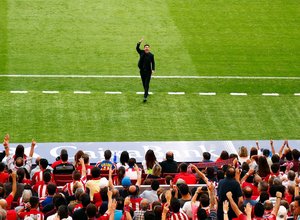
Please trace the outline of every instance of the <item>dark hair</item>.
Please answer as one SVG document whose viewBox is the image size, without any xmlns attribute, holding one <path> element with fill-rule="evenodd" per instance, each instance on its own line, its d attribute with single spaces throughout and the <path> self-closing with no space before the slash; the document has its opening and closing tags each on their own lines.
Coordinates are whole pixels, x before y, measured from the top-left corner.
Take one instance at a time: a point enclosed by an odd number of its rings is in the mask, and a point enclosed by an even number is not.
<svg viewBox="0 0 300 220">
<path fill-rule="evenodd" d="M 293 149 L 292 151 L 292 155 L 294 160 L 298 161 L 300 156 L 300 152 L 296 149 Z"/>
<path fill-rule="evenodd" d="M 18 168 L 17 172 L 18 180 L 19 183 L 22 183 L 25 176 L 25 172 L 24 168 Z"/>
<path fill-rule="evenodd" d="M 145 44 L 144 47 L 145 49 L 146 46 L 150 47 L 150 45 L 149 44 Z"/>
<path fill-rule="evenodd" d="M 123 210 L 124 206 L 124 198 L 122 196 L 118 196 L 116 199 L 117 204 L 116 209 L 119 210 Z"/>
<path fill-rule="evenodd" d="M 145 155 L 146 165 L 147 169 L 152 169 L 156 161 L 156 157 L 153 150 L 149 149 L 146 153 Z"/>
<path fill-rule="evenodd" d="M 156 213 L 155 215 L 154 211 L 150 210 L 152 211 L 148 210 L 150 211 L 146 211 L 144 214 L 144 220 L 155 220 L 156 218 Z"/>
<path fill-rule="evenodd" d="M 78 181 L 80 181 L 81 177 L 81 173 L 77 170 L 74 170 L 72 174 L 72 176 L 73 180 Z"/>
<path fill-rule="evenodd" d="M 187 172 L 187 167 L 188 167 L 186 163 L 181 163 L 179 167 L 180 171 L 183 172 Z"/>
<path fill-rule="evenodd" d="M 170 208 L 172 212 L 177 213 L 180 211 L 180 203 L 178 199 L 174 198 L 172 198 L 171 201 Z"/>
<path fill-rule="evenodd" d="M 205 209 L 201 208 L 201 207 L 200 205 L 197 211 L 197 218 L 200 219 L 207 219 L 208 215 L 207 217 L 207 213 Z"/>
<path fill-rule="evenodd" d="M 229 159 L 229 155 L 227 151 L 223 150 L 220 155 L 220 159 L 225 160 Z"/>
<path fill-rule="evenodd" d="M 87 205 L 86 210 L 86 214 L 88 218 L 91 218 L 96 217 L 97 213 L 97 207 L 93 204 L 91 203 Z"/>
<path fill-rule="evenodd" d="M 130 158 L 128 162 L 128 166 L 131 168 L 135 166 L 134 165 L 136 164 L 136 159 L 134 158 Z"/>
<path fill-rule="evenodd" d="M 254 215 L 257 217 L 262 217 L 264 213 L 264 206 L 260 203 L 259 202 L 255 205 L 254 210 Z"/>
<path fill-rule="evenodd" d="M 206 171 L 206 175 L 209 180 L 213 179 L 215 176 L 215 168 L 213 167 L 207 167 Z"/>
<path fill-rule="evenodd" d="M 67 205 L 67 201 L 65 199 L 62 194 L 58 193 L 60 194 L 55 194 L 53 197 L 53 203 L 56 208 L 57 210 L 59 206 L 63 205 Z"/>
<path fill-rule="evenodd" d="M 58 219 L 68 218 L 68 209 L 66 205 L 60 205 L 58 208 L 57 214 L 60 218 Z"/>
<path fill-rule="evenodd" d="M 47 189 L 48 195 L 52 195 L 51 196 L 55 194 L 57 189 L 57 186 L 55 184 L 51 184 L 51 183 L 47 185 Z"/>
<path fill-rule="evenodd" d="M 219 182 L 221 179 L 224 179 L 224 171 L 222 170 L 218 170 L 217 173 L 217 178 Z"/>
<path fill-rule="evenodd" d="M 43 158 L 41 158 L 39 164 L 41 167 L 41 168 L 45 170 L 48 166 L 49 164 L 47 159 Z"/>
<path fill-rule="evenodd" d="M 208 152 L 203 152 L 203 158 L 206 160 L 210 160 L 211 156 L 212 155 Z"/>
<path fill-rule="evenodd" d="M 64 153 L 60 155 L 61 160 L 64 162 L 68 161 L 68 154 L 66 153 Z"/>
<path fill-rule="evenodd" d="M 289 150 L 286 154 L 285 156 L 288 161 L 292 161 L 293 160 L 293 156 L 291 151 Z"/>
<path fill-rule="evenodd" d="M 45 183 L 47 183 L 51 181 L 52 175 L 51 177 L 51 172 L 47 170 L 46 169 L 43 173 L 43 179 Z"/>
<path fill-rule="evenodd" d="M 229 156 L 229 158 L 237 158 L 238 160 L 238 155 L 233 153 L 232 152 Z"/>
<path fill-rule="evenodd" d="M 263 149 L 263 154 L 265 157 L 269 157 L 270 155 L 270 150 L 268 149 Z"/>
<path fill-rule="evenodd" d="M 207 193 L 202 193 L 199 199 L 200 201 L 201 207 L 208 207 L 210 203 L 209 197 Z"/>
<path fill-rule="evenodd" d="M 118 185 L 121 185 L 121 182 L 125 175 L 126 171 L 124 167 L 122 165 L 117 171 Z"/>
<path fill-rule="evenodd" d="M 271 158 L 272 163 L 274 164 L 275 163 L 279 163 L 280 162 L 280 158 L 278 154 L 273 154 Z"/>
<path fill-rule="evenodd" d="M 249 158 L 250 158 L 255 155 L 258 155 L 258 151 L 257 148 L 253 147 L 250 149 L 250 154 Z"/>
<path fill-rule="evenodd" d="M 30 202 L 31 208 L 36 208 L 38 206 L 39 202 L 39 198 L 35 196 L 31 196 L 33 197 L 30 197 L 29 204 Z"/>
<path fill-rule="evenodd" d="M 188 185 L 183 183 L 184 184 L 180 184 L 179 189 L 179 190 L 181 194 L 181 195 L 185 195 L 189 194 L 189 189 Z"/>
<path fill-rule="evenodd" d="M 87 164 L 89 163 L 89 155 L 85 153 L 85 154 L 82 155 L 83 160 L 84 158 L 84 163 Z"/>
<path fill-rule="evenodd" d="M 260 197 L 259 202 L 262 203 L 263 203 L 267 200 L 269 200 L 269 193 L 267 191 L 263 191 L 260 193 Z"/>
<path fill-rule="evenodd" d="M 101 171 L 99 167 L 93 167 L 91 170 L 91 174 L 93 178 L 97 178 L 100 177 Z"/>
<path fill-rule="evenodd" d="M 278 172 L 280 169 L 280 164 L 278 163 L 273 163 L 271 166 L 271 170 L 274 174 Z"/>
<path fill-rule="evenodd" d="M 235 176 L 235 169 L 234 168 L 229 166 L 226 171 L 226 177 L 229 178 L 234 178 Z"/>
<path fill-rule="evenodd" d="M 265 156 L 260 156 L 258 159 L 258 175 L 262 177 L 263 178 L 269 175 L 270 173 L 270 168 L 268 164 L 267 159 Z"/>
<path fill-rule="evenodd" d="M 20 145 L 17 146 L 15 152 L 15 161 L 18 157 L 22 157 L 23 159 L 24 155 L 24 146 L 20 144 Z"/>
<path fill-rule="evenodd" d="M 105 160 L 110 160 L 111 156 L 112 156 L 112 152 L 109 150 L 105 150 L 104 155 Z"/>
<path fill-rule="evenodd" d="M 80 197 L 80 201 L 81 201 L 83 207 L 88 207 L 86 206 L 90 203 L 90 199 L 89 194 L 85 193 L 82 193 Z"/>
<path fill-rule="evenodd" d="M 76 165 L 78 163 L 80 158 L 84 155 L 84 152 L 81 150 L 79 150 L 79 152 L 78 150 L 74 156 L 74 161 Z"/>
<path fill-rule="evenodd" d="M 157 180 L 153 180 L 151 183 L 151 189 L 155 191 L 159 188 L 160 185 L 158 181 Z"/>
<path fill-rule="evenodd" d="M 243 189 L 243 193 L 246 199 L 247 198 L 248 199 L 252 197 L 253 191 L 251 187 L 246 187 L 244 188 Z"/>
<path fill-rule="evenodd" d="M 120 162 L 122 165 L 126 165 L 124 164 L 128 163 L 129 159 L 129 153 L 126 151 L 122 151 L 121 155 L 120 156 Z"/>
<path fill-rule="evenodd" d="M 5 170 L 5 166 L 7 166 L 2 162 L 0 162 L 0 172 L 3 172 Z"/>
</svg>

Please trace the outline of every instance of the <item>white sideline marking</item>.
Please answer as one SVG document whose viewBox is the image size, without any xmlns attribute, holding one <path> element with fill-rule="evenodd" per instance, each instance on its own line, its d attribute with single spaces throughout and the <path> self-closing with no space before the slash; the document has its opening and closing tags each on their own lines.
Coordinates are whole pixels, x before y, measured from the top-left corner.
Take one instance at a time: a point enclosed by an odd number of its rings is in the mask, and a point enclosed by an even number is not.
<svg viewBox="0 0 300 220">
<path fill-rule="evenodd" d="M 47 94 L 58 94 L 60 92 L 58 91 L 42 91 L 42 93 Z"/>
<path fill-rule="evenodd" d="M 213 96 L 217 94 L 215 92 L 211 92 L 203 93 L 205 92 L 200 92 L 199 95 L 209 96 Z"/>
<path fill-rule="evenodd" d="M 140 95 L 144 95 L 144 92 L 136 92 L 136 94 Z M 148 94 L 152 95 L 154 93 L 152 92 L 148 92 Z"/>
<path fill-rule="evenodd" d="M 122 92 L 116 91 L 118 92 L 106 91 L 105 94 L 122 94 Z"/>
<path fill-rule="evenodd" d="M 263 96 L 279 96 L 279 94 L 277 93 L 262 93 Z"/>
<path fill-rule="evenodd" d="M 10 93 L 15 94 L 27 94 L 29 92 L 27 91 L 10 91 Z"/>
<path fill-rule="evenodd" d="M 169 95 L 184 95 L 186 93 L 184 92 L 168 92 Z"/>
<path fill-rule="evenodd" d="M 159 78 L 164 79 L 164 78 L 169 79 L 167 78 L 176 79 L 265 79 L 270 80 L 268 79 L 289 80 L 300 80 L 300 77 L 291 77 L 261 76 L 175 76 L 177 75 L 171 76 L 158 76 L 156 75 L 151 77 L 155 78 Z M 0 77 L 13 77 L 18 78 L 16 77 L 27 78 L 140 78 L 140 76 L 138 75 L 45 75 L 37 74 L 39 75 L 30 74 L 26 75 L 22 74 L 8 74 L 4 75 L 0 75 Z"/>
<path fill-rule="evenodd" d="M 295 96 L 300 96 L 300 93 L 294 93 Z"/>
<path fill-rule="evenodd" d="M 74 91 L 74 94 L 91 94 L 91 92 L 89 91 Z"/>
<path fill-rule="evenodd" d="M 247 93 L 230 93 L 230 95 L 235 96 L 247 96 Z"/>
</svg>

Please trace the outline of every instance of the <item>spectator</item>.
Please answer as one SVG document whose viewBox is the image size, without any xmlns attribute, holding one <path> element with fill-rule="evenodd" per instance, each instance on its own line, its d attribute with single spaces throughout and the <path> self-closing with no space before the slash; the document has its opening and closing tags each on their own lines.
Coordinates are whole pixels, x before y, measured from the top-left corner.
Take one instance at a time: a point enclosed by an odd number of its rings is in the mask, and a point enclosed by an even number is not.
<svg viewBox="0 0 300 220">
<path fill-rule="evenodd" d="M 81 164 L 79 160 L 84 154 L 85 153 L 81 150 L 79 150 L 79 152 L 78 150 L 74 156 L 74 166 L 77 171 L 78 166 L 81 166 Z"/>
<path fill-rule="evenodd" d="M 227 151 L 223 150 L 220 155 L 220 156 L 216 161 L 216 162 L 223 161 L 229 159 L 229 153 Z"/>
<path fill-rule="evenodd" d="M 240 185 L 235 179 L 235 170 L 233 167 L 229 166 L 227 169 L 226 174 L 226 178 L 220 181 L 218 185 L 218 196 L 219 200 L 218 205 L 218 220 L 223 220 L 223 202 L 227 199 L 226 194 L 228 192 L 234 192 L 233 197 L 234 202 L 238 204 L 241 204 L 243 200 L 242 193 L 240 186 Z M 229 209 L 228 216 L 230 220 L 232 218 L 236 216 L 235 215 L 232 209 Z"/>
<path fill-rule="evenodd" d="M 55 184 L 48 184 L 47 187 L 47 195 L 44 201 L 41 203 L 42 207 L 45 207 L 46 205 L 53 204 L 53 197 L 57 190 L 57 188 Z"/>
<path fill-rule="evenodd" d="M 117 169 L 121 168 L 119 167 L 124 167 L 126 170 L 129 166 L 128 167 L 129 157 L 129 153 L 126 151 L 122 151 L 121 155 L 120 156 L 120 162 L 116 164 Z"/>
<path fill-rule="evenodd" d="M 187 184 L 181 184 L 179 187 L 179 191 L 181 195 L 181 198 L 179 200 L 181 209 L 185 203 L 185 202 L 190 201 L 192 197 L 191 196 L 190 191 L 189 193 L 189 188 Z"/>
<path fill-rule="evenodd" d="M 258 175 L 263 178 L 267 177 L 271 172 L 270 173 L 270 168 L 268 162 L 267 163 L 267 158 L 264 156 L 259 156 L 258 161 Z"/>
<path fill-rule="evenodd" d="M 60 159 L 52 164 L 53 172 L 55 174 L 71 174 L 75 169 L 76 168 L 72 164 L 68 162 L 68 154 L 67 150 L 63 149 L 61 150 Z"/>
<path fill-rule="evenodd" d="M 99 169 L 102 170 L 109 170 L 111 168 L 112 170 L 116 168 L 115 167 L 113 163 L 111 161 L 112 152 L 110 150 L 106 150 L 104 153 L 104 158 L 106 159 L 102 161 L 97 163 L 96 166 L 97 167 L 101 168 Z"/>
<path fill-rule="evenodd" d="M 203 160 L 201 161 L 206 163 L 209 162 L 213 162 L 211 159 L 211 154 L 208 152 L 203 152 L 202 157 L 203 155 Z"/>
<path fill-rule="evenodd" d="M 177 171 L 177 163 L 174 159 L 174 155 L 173 152 L 169 151 L 166 154 L 166 160 L 162 161 L 160 164 L 162 169 L 162 173 L 176 173 Z"/>
<path fill-rule="evenodd" d="M 146 199 L 142 199 L 140 203 L 140 209 L 135 211 L 134 210 L 134 215 L 133 219 L 139 220 L 144 219 L 145 219 L 144 216 L 145 213 L 150 207 L 149 201 Z"/>
<path fill-rule="evenodd" d="M 188 167 L 186 163 L 181 163 L 183 164 L 180 164 L 179 168 L 180 172 L 174 177 L 174 183 L 176 183 L 178 179 L 182 179 L 184 180 L 186 184 L 196 184 L 197 181 L 195 176 L 196 175 L 187 173 L 187 167 Z"/>
<path fill-rule="evenodd" d="M 40 171 L 35 172 L 32 178 L 32 181 L 34 185 L 36 182 L 43 181 L 43 172 L 47 169 L 49 164 L 48 165 L 48 160 L 43 158 L 41 158 L 39 162 Z"/>
<path fill-rule="evenodd" d="M 22 219 L 26 218 L 27 217 L 31 217 L 37 220 L 43 220 L 44 218 L 44 214 L 42 212 L 38 211 L 39 203 L 39 198 L 34 196 L 32 197 L 31 197 L 29 202 L 30 204 L 30 210 L 28 211 L 24 209 L 23 209 L 18 212 L 18 216 Z"/>
<path fill-rule="evenodd" d="M 153 180 L 151 183 L 151 190 L 146 190 L 142 193 L 141 193 L 140 197 L 148 200 L 150 204 L 151 203 L 152 203 L 159 200 L 158 199 L 157 191 L 159 188 L 159 182 L 157 180 Z"/>
<path fill-rule="evenodd" d="M 86 175 L 91 175 L 91 170 L 93 167 L 94 166 L 90 165 L 89 156 L 88 154 L 83 154 L 82 156 L 84 163 L 86 171 Z M 83 167 L 81 163 L 79 162 L 81 164 L 78 164 L 76 170 L 78 170 L 81 174 L 82 172 L 82 167 Z"/>
<path fill-rule="evenodd" d="M 129 168 L 126 169 L 126 171 L 125 176 L 129 177 L 132 180 L 136 180 L 138 176 L 137 173 L 136 169 L 135 168 L 136 162 L 135 158 L 130 158 L 128 163 L 129 167 Z"/>
<path fill-rule="evenodd" d="M 73 220 L 86 220 L 88 219 L 86 213 L 86 209 L 87 207 L 90 203 L 90 198 L 88 194 L 87 193 L 83 193 L 80 198 L 81 204 L 82 204 L 82 208 L 79 209 L 74 212 L 73 217 L 72 215 Z M 94 167 L 97 168 L 99 167 Z"/>
<path fill-rule="evenodd" d="M 249 186 L 247 186 L 244 188 L 243 189 L 244 200 L 243 205 L 245 205 L 246 207 L 247 203 L 250 203 L 252 207 L 253 205 L 254 207 L 257 202 L 258 201 L 252 200 L 253 189 L 252 191 L 252 188 Z"/>
<path fill-rule="evenodd" d="M 113 184 L 116 185 L 121 185 L 122 181 L 122 180 L 124 177 L 126 173 L 125 167 L 124 166 L 120 166 L 117 171 L 117 177 L 116 175 L 113 179 Z"/>
<path fill-rule="evenodd" d="M 152 170 L 152 174 L 148 174 L 146 178 L 149 179 L 147 178 L 152 179 L 156 179 L 161 178 L 161 173 L 162 169 L 160 165 L 158 163 L 154 165 Z"/>
<path fill-rule="evenodd" d="M 93 201 L 94 194 L 100 192 L 100 180 L 101 182 L 100 174 L 101 172 L 99 167 L 95 166 L 96 167 L 93 167 L 91 171 L 92 179 L 87 181 L 86 183 L 86 187 L 89 191 L 89 196 L 90 194 L 91 201 Z"/>
<path fill-rule="evenodd" d="M 5 173 L 5 164 L 1 162 L 0 163 L 0 183 L 6 183 L 8 181 L 9 175 L 6 171 Z"/>
<path fill-rule="evenodd" d="M 157 162 L 156 157 L 153 150 L 149 149 L 146 153 L 145 155 L 145 159 L 142 163 L 144 172 L 147 174 L 152 174 L 152 171 L 153 167 Z"/>
<path fill-rule="evenodd" d="M 67 205 L 67 202 L 63 194 L 59 193 L 53 196 L 53 203 L 52 205 L 48 205 L 43 208 L 43 212 L 47 214 L 45 214 L 45 219 L 50 220 L 54 220 L 56 218 L 58 209 L 62 205 Z"/>
<path fill-rule="evenodd" d="M 239 153 L 239 157 L 238 159 L 241 164 L 244 162 L 247 162 L 249 160 L 247 147 L 243 146 L 239 148 L 239 152 L 237 153 Z"/>
</svg>

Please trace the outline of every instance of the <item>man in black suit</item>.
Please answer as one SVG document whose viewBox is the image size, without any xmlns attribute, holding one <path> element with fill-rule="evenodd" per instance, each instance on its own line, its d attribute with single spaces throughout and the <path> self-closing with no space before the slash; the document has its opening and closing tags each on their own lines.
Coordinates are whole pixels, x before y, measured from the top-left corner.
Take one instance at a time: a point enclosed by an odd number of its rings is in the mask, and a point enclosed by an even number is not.
<svg viewBox="0 0 300 220">
<path fill-rule="evenodd" d="M 150 51 L 150 46 L 149 44 L 145 44 L 144 46 L 144 50 L 142 50 L 140 49 L 140 45 L 143 41 L 143 37 L 137 44 L 136 49 L 140 56 L 139 63 L 138 61 L 138 66 L 140 70 L 140 73 L 144 89 L 144 100 L 142 101 L 146 102 L 147 100 L 148 95 L 149 87 L 150 82 L 152 73 L 154 73 L 155 69 L 155 65 L 154 56 Z"/>
</svg>

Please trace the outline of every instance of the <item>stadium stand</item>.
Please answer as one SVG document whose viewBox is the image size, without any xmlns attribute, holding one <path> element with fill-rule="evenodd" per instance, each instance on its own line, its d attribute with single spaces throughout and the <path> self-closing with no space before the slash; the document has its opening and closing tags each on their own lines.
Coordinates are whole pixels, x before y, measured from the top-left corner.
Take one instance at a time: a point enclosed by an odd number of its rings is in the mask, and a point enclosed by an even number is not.
<svg viewBox="0 0 300 220">
<path fill-rule="evenodd" d="M 216 161 L 212 161 L 208 152 L 203 153 L 203 160 L 196 163 L 178 163 L 174 160 L 172 152 L 167 152 L 166 156 L 167 160 L 163 162 L 158 162 L 153 151 L 146 151 L 145 160 L 142 164 L 137 164 L 135 158 L 130 158 L 128 152 L 124 151 L 120 162 L 111 160 L 112 153 L 107 149 L 104 154 L 105 160 L 100 162 L 95 166 L 89 164 L 89 157 L 82 151 L 78 151 L 74 158 L 74 163 L 68 161 L 68 151 L 63 149 L 58 159 L 49 170 L 47 158 L 40 158 L 38 163 L 39 169 L 33 169 L 32 162 L 36 141 L 32 142 L 29 155 L 25 155 L 23 146 L 19 145 L 13 155 L 10 151 L 8 134 L 6 135 L 3 144 L 5 157 L 0 165 L 0 219 L 76 219 L 175 219 L 256 219 L 299 219 L 300 215 L 299 174 L 299 161 L 300 153 L 298 149 L 289 147 L 288 141 L 284 141 L 279 151 L 275 152 L 272 140 L 270 149 L 261 149 L 258 143 L 248 151 L 247 147 L 240 147 L 238 155 L 230 154 L 224 150 Z M 55 171 L 57 167 L 66 168 L 66 173 Z M 162 172 L 172 170 L 176 162 L 176 172 Z M 164 170 L 160 164 L 164 164 Z M 32 170 L 36 171 L 30 175 Z"/>
</svg>

